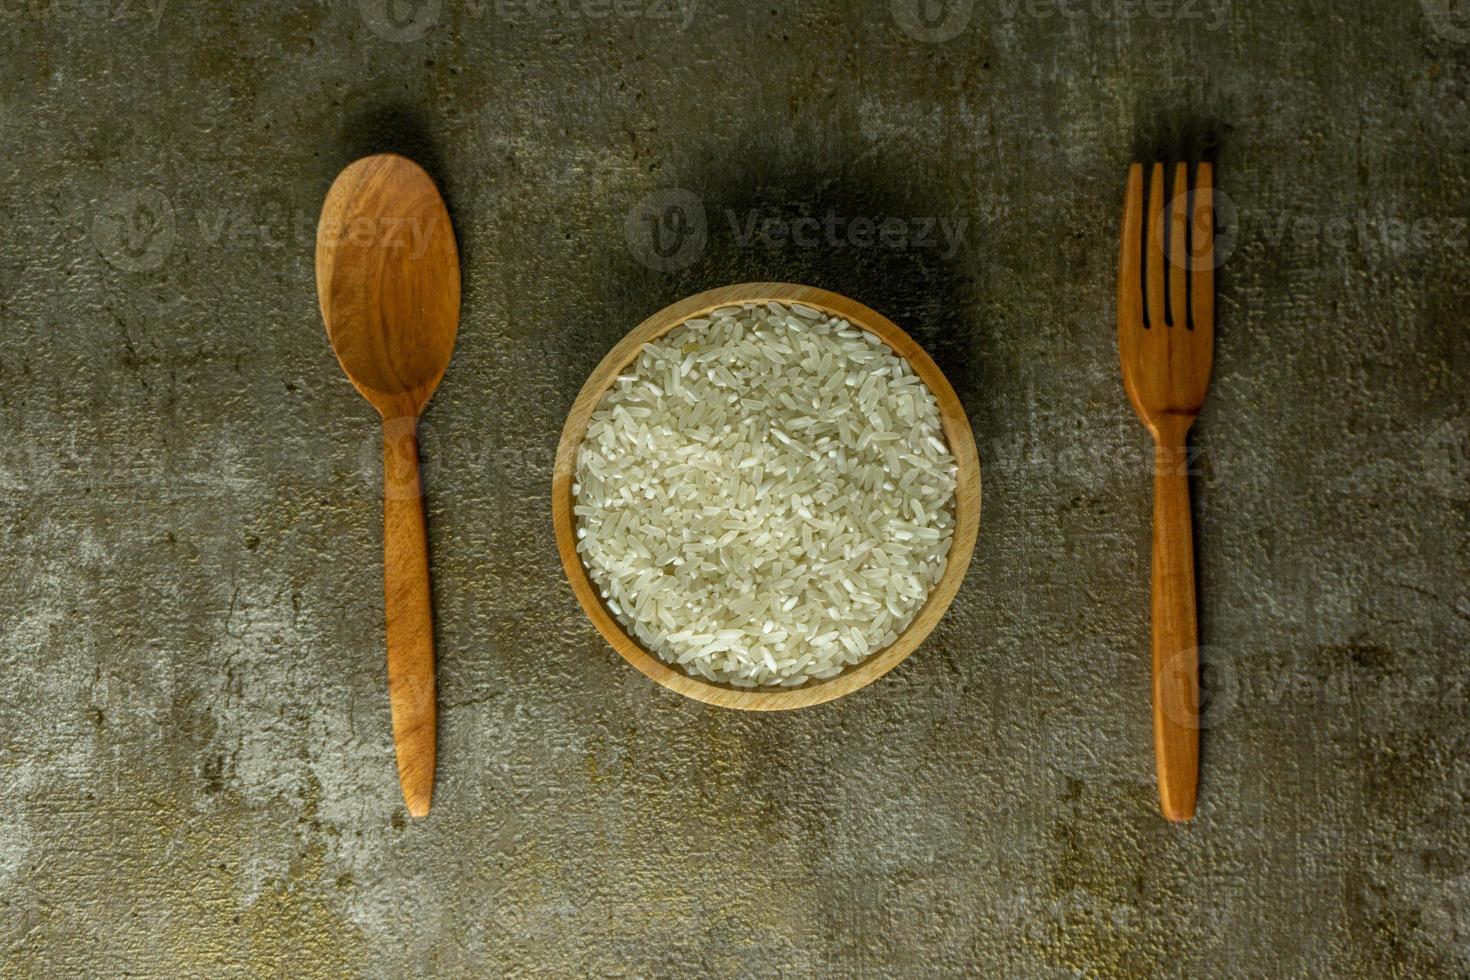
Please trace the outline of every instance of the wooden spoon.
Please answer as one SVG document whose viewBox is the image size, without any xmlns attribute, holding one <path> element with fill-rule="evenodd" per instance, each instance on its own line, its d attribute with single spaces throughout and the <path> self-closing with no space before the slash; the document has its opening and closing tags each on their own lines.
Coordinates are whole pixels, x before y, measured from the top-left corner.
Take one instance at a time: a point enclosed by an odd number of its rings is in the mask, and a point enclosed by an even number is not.
<svg viewBox="0 0 1470 980">
<path fill-rule="evenodd" d="M 426 533 L 418 459 L 417 419 L 443 376 L 454 347 L 460 308 L 460 274 L 457 248 L 448 212 L 431 178 L 420 166 L 400 156 L 384 153 L 355 161 L 339 174 L 325 198 L 318 230 L 316 273 L 319 300 L 331 346 L 350 381 L 381 415 L 384 439 L 384 564 L 388 677 L 395 745 L 401 785 L 409 813 L 416 817 L 428 814 L 437 750 L 432 610 Z"/>
</svg>

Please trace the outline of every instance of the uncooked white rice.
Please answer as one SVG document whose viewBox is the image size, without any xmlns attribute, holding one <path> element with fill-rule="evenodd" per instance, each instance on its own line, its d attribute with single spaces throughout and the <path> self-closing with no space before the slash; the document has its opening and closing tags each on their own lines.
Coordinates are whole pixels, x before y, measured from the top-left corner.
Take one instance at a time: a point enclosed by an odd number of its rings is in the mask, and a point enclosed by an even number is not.
<svg viewBox="0 0 1470 980">
<path fill-rule="evenodd" d="M 907 363 L 873 334 L 806 306 L 746 303 L 688 321 L 644 348 L 633 366 L 619 376 L 594 413 L 578 457 L 574 492 L 579 554 L 611 612 L 649 651 L 695 676 L 739 686 L 798 685 L 811 678 L 826 679 L 892 643 L 911 621 L 944 571 L 953 534 L 956 466 L 943 437 L 935 398 Z"/>
</svg>

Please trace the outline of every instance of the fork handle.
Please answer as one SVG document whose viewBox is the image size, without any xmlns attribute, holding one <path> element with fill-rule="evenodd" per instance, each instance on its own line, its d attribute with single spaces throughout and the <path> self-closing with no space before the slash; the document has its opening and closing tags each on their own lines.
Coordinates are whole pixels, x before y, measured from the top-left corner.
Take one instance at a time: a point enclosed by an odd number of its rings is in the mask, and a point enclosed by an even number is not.
<svg viewBox="0 0 1470 980">
<path fill-rule="evenodd" d="M 1151 591 L 1153 708 L 1156 760 L 1162 814 L 1170 821 L 1186 821 L 1194 816 L 1198 780 L 1199 714 L 1198 643 L 1194 561 L 1186 441 L 1183 430 L 1173 437 L 1160 436 L 1156 442 Z"/>
<path fill-rule="evenodd" d="M 436 750 L 436 717 L 433 630 L 427 539 L 419 466 L 416 418 L 384 419 L 384 570 L 388 682 L 394 740 L 402 792 L 410 815 L 418 818 L 428 812 L 432 795 Z"/>
</svg>

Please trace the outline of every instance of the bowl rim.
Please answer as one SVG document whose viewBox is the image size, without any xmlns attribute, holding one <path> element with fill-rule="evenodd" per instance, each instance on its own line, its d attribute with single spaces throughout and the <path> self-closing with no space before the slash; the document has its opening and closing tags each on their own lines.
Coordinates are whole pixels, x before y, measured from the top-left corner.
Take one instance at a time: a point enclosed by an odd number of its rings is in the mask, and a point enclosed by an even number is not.
<svg viewBox="0 0 1470 980">
<path fill-rule="evenodd" d="M 952 603 L 972 559 L 978 535 L 981 498 L 980 462 L 968 418 L 950 383 L 924 349 L 891 320 L 853 299 L 824 289 L 792 283 L 752 282 L 713 288 L 672 303 L 642 321 L 610 350 L 588 377 L 569 411 L 557 449 L 552 478 L 552 515 L 558 551 L 564 571 L 578 601 L 600 634 L 630 664 L 661 686 L 707 704 L 746 710 L 784 710 L 820 704 L 859 690 L 894 668 L 924 641 Z M 944 435 L 957 464 L 955 530 L 945 571 L 922 607 L 896 641 L 831 678 L 791 688 L 743 688 L 694 677 L 658 658 L 633 639 L 605 606 L 577 552 L 572 490 L 577 455 L 594 411 L 616 378 L 634 361 L 644 345 L 668 333 L 685 321 L 725 306 L 771 301 L 797 303 L 840 317 L 880 337 L 893 351 L 906 359 L 937 399 Z"/>
</svg>

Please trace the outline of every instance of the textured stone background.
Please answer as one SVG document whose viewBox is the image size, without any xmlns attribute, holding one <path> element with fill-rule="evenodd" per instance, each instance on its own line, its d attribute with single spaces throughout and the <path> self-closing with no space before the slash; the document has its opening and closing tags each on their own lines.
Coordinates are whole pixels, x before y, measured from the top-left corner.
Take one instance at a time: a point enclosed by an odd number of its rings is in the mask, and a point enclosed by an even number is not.
<svg viewBox="0 0 1470 980">
<path fill-rule="evenodd" d="M 497 974 L 1463 976 L 1470 970 L 1469 542 L 1470 14 L 1452 0 L 1223 4 L 1214 0 L 951 0 L 918 20 L 914 3 L 701 3 L 691 9 L 586 0 L 199 4 L 158 0 L 5 0 L 0 5 L 0 679 L 0 971 L 9 976 Z M 770 718 L 710 709 L 659 691 L 606 649 L 575 604 L 554 556 L 547 495 L 553 443 L 581 380 L 622 332 L 668 302 L 708 286 L 766 277 L 808 282 L 850 294 L 891 315 L 927 345 L 963 395 L 981 446 L 986 494 L 979 550 L 957 603 L 929 642 L 889 677 L 844 702 Z M 440 770 L 432 817 L 408 823 L 393 774 L 383 662 L 377 429 L 324 343 L 311 274 L 315 215 L 332 175 L 353 156 L 384 148 L 419 156 L 443 184 L 463 246 L 464 318 L 454 363 L 424 422 L 442 684 Z M 1198 821 L 1167 827 L 1156 813 L 1147 696 L 1148 444 L 1119 387 L 1112 316 L 1117 214 L 1130 158 L 1207 150 L 1217 155 L 1235 245 L 1222 271 L 1215 386 L 1198 428 L 1197 531 L 1211 694 Z M 833 216 L 835 245 L 747 236 L 756 221 Z M 641 216 L 690 218 L 668 257 L 650 253 Z M 867 241 L 860 220 L 901 219 L 905 240 Z"/>
</svg>

